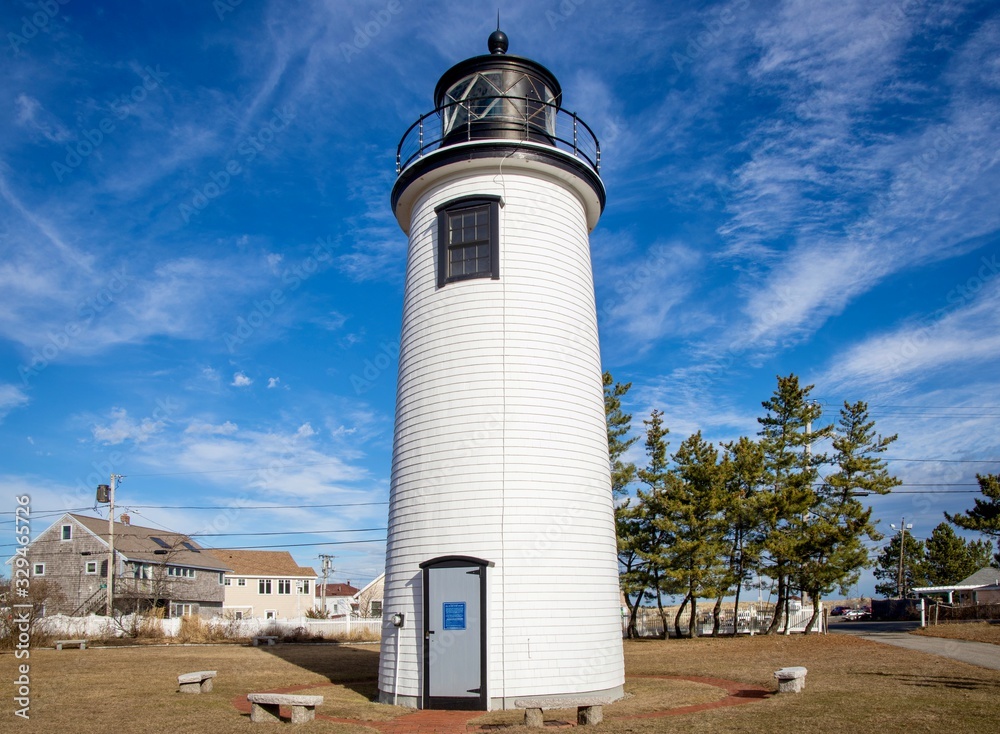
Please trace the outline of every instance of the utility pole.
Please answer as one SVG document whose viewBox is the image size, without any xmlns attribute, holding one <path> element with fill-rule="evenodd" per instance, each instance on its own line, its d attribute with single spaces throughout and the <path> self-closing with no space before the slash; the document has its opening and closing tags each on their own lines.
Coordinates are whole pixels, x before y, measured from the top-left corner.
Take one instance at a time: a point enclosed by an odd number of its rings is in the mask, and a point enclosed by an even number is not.
<svg viewBox="0 0 1000 734">
<path fill-rule="evenodd" d="M 326 601 L 327 583 L 328 577 L 332 570 L 332 561 L 335 556 L 326 554 L 320 554 L 319 557 L 322 562 L 322 568 L 323 584 L 321 592 L 321 611 L 325 616 L 327 612 L 325 601 Z"/>
<path fill-rule="evenodd" d="M 904 575 L 904 556 L 905 538 L 906 530 L 914 528 L 912 524 L 905 524 L 905 517 L 903 517 L 899 526 L 900 536 L 899 565 L 897 583 L 897 594 L 900 599 L 904 598 L 904 589 L 903 585 Z M 898 527 L 894 524 L 889 525 L 894 530 Z"/>
<path fill-rule="evenodd" d="M 109 554 L 106 583 L 107 589 L 106 615 L 110 617 L 113 611 L 113 600 L 114 564 L 115 560 L 114 545 L 114 508 L 115 492 L 118 480 L 122 479 L 123 475 L 112 474 L 110 478 L 110 485 L 99 485 L 97 489 L 97 503 L 109 503 Z"/>
</svg>

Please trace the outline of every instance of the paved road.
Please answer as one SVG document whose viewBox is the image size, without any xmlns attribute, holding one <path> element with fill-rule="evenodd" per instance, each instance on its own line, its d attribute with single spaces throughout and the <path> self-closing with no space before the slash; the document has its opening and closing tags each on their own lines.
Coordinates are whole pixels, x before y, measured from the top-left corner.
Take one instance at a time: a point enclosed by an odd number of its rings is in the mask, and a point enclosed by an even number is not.
<svg viewBox="0 0 1000 734">
<path fill-rule="evenodd" d="M 1000 646 L 991 644 L 909 634 L 908 630 L 919 628 L 919 622 L 838 622 L 830 624 L 830 633 L 851 634 L 869 640 L 932 654 L 991 669 L 1000 670 Z"/>
</svg>

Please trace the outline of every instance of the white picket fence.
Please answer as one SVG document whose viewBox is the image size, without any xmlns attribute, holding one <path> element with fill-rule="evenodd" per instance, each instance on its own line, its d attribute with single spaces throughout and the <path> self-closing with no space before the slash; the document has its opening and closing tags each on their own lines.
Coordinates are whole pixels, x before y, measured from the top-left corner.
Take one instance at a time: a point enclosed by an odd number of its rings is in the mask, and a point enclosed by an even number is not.
<svg viewBox="0 0 1000 734">
<path fill-rule="evenodd" d="M 766 631 L 771 621 L 770 611 L 760 612 L 753 607 L 741 608 L 738 617 L 737 633 L 753 635 Z M 639 637 L 661 637 L 663 630 L 662 620 L 656 610 L 643 608 L 637 616 L 636 623 L 636 630 Z M 789 612 L 788 633 L 804 633 L 814 610 L 810 607 Z M 698 613 L 697 627 L 699 635 L 711 635 L 713 626 L 713 613 Z M 732 609 L 722 611 L 720 617 L 719 634 L 725 635 L 733 633 L 734 616 Z M 813 627 L 812 632 L 826 632 L 822 610 Z M 681 630 L 686 633 L 690 618 L 689 613 L 681 616 L 680 624 Z M 675 609 L 670 611 L 667 618 L 672 632 Z M 627 634 L 628 615 L 622 621 L 623 636 Z M 783 621 L 778 629 L 779 633 L 786 631 Z"/>
<path fill-rule="evenodd" d="M 293 636 L 297 634 L 318 635 L 328 639 L 351 639 L 355 638 L 376 639 L 380 637 L 383 621 L 379 618 L 371 619 L 349 618 L 333 620 L 313 619 L 304 617 L 278 620 L 260 618 L 228 619 L 221 616 L 201 620 L 212 629 L 221 630 L 225 637 L 232 639 L 245 639 L 258 635 Z M 38 628 L 47 634 L 63 638 L 82 638 L 93 639 L 119 637 L 126 637 L 134 626 L 134 618 L 130 615 L 117 619 L 94 615 L 83 617 L 74 617 L 63 615 L 54 615 L 42 618 L 37 622 Z M 177 637 L 181 628 L 182 618 L 142 620 L 145 625 L 159 625 L 165 637 Z"/>
</svg>

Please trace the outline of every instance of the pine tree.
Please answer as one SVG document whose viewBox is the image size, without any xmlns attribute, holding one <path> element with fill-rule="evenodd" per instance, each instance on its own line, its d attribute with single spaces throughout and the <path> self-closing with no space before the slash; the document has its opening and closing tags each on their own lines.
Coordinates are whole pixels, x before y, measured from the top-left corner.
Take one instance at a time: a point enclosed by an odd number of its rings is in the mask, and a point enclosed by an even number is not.
<svg viewBox="0 0 1000 734">
<path fill-rule="evenodd" d="M 844 591 L 856 582 L 862 568 L 871 565 L 864 539 L 875 541 L 882 539 L 871 520 L 872 509 L 863 506 L 857 498 L 871 493 L 886 494 L 901 482 L 888 472 L 884 460 L 879 457 L 897 439 L 896 435 L 883 437 L 875 432 L 875 422 L 869 418 L 867 403 L 860 401 L 853 404 L 845 403 L 841 409 L 833 444 L 834 451 L 833 462 L 838 469 L 826 478 L 817 493 L 818 504 L 809 510 L 806 546 L 812 550 L 797 573 L 798 583 L 808 590 L 813 601 L 813 616 L 805 629 L 809 632 L 820 613 L 820 596 L 838 587 Z"/>
<path fill-rule="evenodd" d="M 812 424 L 821 416 L 821 407 L 807 399 L 813 386 L 800 387 L 798 377 L 793 374 L 786 377 L 777 376 L 778 386 L 771 398 L 761 404 L 767 412 L 764 417 L 758 418 L 760 441 L 764 454 L 765 483 L 769 488 L 760 506 L 765 530 L 762 547 L 770 564 L 768 574 L 777 581 L 778 593 L 774 615 L 766 634 L 776 631 L 783 614 L 786 621 L 791 578 L 798 564 L 813 551 L 809 546 L 812 539 L 804 521 L 807 512 L 819 503 L 813 486 L 818 476 L 818 466 L 825 462 L 826 456 L 811 453 L 811 443 L 830 435 L 830 426 L 813 431 Z"/>
<path fill-rule="evenodd" d="M 603 372 L 604 399 L 607 427 L 613 498 L 617 500 L 627 495 L 627 487 L 636 477 L 636 466 L 622 459 L 630 447 L 638 440 L 639 436 L 629 437 L 632 415 L 624 412 L 621 406 L 621 400 L 631 388 L 632 383 L 615 383 L 610 372 Z"/>
<path fill-rule="evenodd" d="M 715 624 L 713 628 L 713 635 L 717 634 L 722 598 L 730 589 L 735 588 L 734 610 L 738 613 L 742 586 L 758 565 L 762 535 L 758 509 L 761 499 L 761 490 L 764 479 L 764 455 L 760 444 L 747 437 L 742 437 L 737 441 L 725 445 L 724 467 L 725 487 L 725 499 L 723 511 L 729 539 L 728 568 L 723 580 L 724 590 L 720 590 L 716 603 Z M 738 618 L 734 622 L 733 635 L 737 634 Z"/>
<path fill-rule="evenodd" d="M 628 485 L 635 479 L 637 471 L 634 463 L 625 461 L 623 457 L 639 437 L 629 437 L 632 416 L 622 410 L 621 401 L 631 387 L 631 383 L 615 383 L 611 374 L 606 371 L 603 375 L 604 395 L 612 486 L 612 496 L 616 503 L 615 516 L 618 551 L 620 584 L 629 612 L 626 635 L 630 638 L 637 637 L 636 624 L 637 613 L 643 599 L 647 597 L 649 582 L 648 565 L 640 551 L 649 543 L 649 525 L 645 506 L 639 501 L 628 497 Z"/>
<path fill-rule="evenodd" d="M 974 507 L 966 512 L 953 515 L 945 514 L 946 520 L 964 529 L 971 530 L 995 537 L 1000 539 L 1000 475 L 994 474 L 976 475 L 981 492 L 986 499 L 975 498 Z"/>
<path fill-rule="evenodd" d="M 925 542 L 914 537 L 910 532 L 895 534 L 883 548 L 876 560 L 873 572 L 874 576 L 880 582 L 875 584 L 875 592 L 886 598 L 906 598 L 914 587 L 930 585 L 927 574 L 926 549 Z M 902 558 L 902 587 L 899 583 L 901 537 L 905 539 Z"/>
<path fill-rule="evenodd" d="M 637 497 L 643 508 L 644 530 L 644 541 L 640 554 L 647 564 L 647 570 L 663 627 L 663 638 L 667 637 L 669 627 L 662 603 L 662 595 L 685 593 L 682 585 L 673 582 L 664 572 L 662 551 L 673 542 L 673 531 L 663 520 L 663 508 L 668 499 L 673 481 L 668 465 L 668 449 L 669 443 L 666 439 L 670 429 L 663 425 L 662 412 L 654 408 L 649 419 L 643 421 L 646 427 L 645 450 L 647 457 L 647 466 L 637 472 L 638 478 L 648 489 L 637 489 Z"/>
<path fill-rule="evenodd" d="M 670 490 L 659 496 L 653 523 L 671 540 L 662 546 L 655 562 L 672 585 L 682 588 L 691 605 L 688 634 L 696 637 L 697 613 L 697 600 L 717 593 L 724 574 L 725 526 L 723 511 L 725 496 L 724 465 L 719 463 L 718 450 L 698 432 L 683 441 L 673 459 L 675 465 L 670 474 Z"/>
<path fill-rule="evenodd" d="M 993 546 L 989 541 L 973 541 L 969 542 L 957 535 L 948 523 L 943 522 L 934 528 L 926 543 L 926 574 L 930 585 L 938 586 L 955 584 L 990 564 Z"/>
</svg>

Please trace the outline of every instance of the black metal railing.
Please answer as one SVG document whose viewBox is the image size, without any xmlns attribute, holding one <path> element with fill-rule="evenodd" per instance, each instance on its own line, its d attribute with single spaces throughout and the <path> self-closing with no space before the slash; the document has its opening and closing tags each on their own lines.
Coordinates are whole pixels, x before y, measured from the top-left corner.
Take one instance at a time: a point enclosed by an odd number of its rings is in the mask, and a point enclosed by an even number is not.
<svg viewBox="0 0 1000 734">
<path fill-rule="evenodd" d="M 398 174 L 416 160 L 442 147 L 463 142 L 494 139 L 535 142 L 551 146 L 568 153 L 588 163 L 596 172 L 600 172 L 600 146 L 596 136 L 587 124 L 574 113 L 568 112 L 554 104 L 526 97 L 492 95 L 487 97 L 473 98 L 447 104 L 421 116 L 404 134 L 397 148 L 396 169 Z"/>
</svg>

